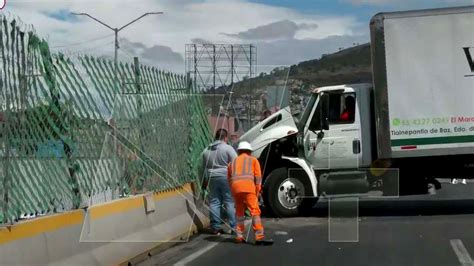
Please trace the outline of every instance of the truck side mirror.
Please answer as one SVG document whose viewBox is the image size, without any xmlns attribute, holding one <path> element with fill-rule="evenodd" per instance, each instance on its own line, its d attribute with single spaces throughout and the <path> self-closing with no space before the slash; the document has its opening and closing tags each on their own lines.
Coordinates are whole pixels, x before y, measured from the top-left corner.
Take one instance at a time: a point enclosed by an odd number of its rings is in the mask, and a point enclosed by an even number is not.
<svg viewBox="0 0 474 266">
<path fill-rule="evenodd" d="M 321 114 L 320 121 L 321 125 L 320 126 L 321 130 L 329 130 L 329 94 L 325 93 L 324 93 L 320 96 L 321 98 L 321 109 L 320 116 Z"/>
</svg>

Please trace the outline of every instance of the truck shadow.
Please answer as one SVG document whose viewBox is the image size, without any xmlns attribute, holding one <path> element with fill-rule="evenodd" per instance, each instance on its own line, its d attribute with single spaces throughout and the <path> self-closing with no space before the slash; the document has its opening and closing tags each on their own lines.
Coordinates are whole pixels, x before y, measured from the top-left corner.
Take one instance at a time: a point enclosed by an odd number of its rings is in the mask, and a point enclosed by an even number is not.
<svg viewBox="0 0 474 266">
<path fill-rule="evenodd" d="M 390 199 L 392 200 L 370 201 L 361 200 L 359 203 L 359 217 L 366 216 L 419 216 L 445 215 L 468 214 L 474 214 L 474 199 L 463 199 L 431 200 L 402 200 Z M 328 202 L 319 202 L 311 212 L 306 216 L 327 217 L 329 212 L 328 206 Z"/>
</svg>

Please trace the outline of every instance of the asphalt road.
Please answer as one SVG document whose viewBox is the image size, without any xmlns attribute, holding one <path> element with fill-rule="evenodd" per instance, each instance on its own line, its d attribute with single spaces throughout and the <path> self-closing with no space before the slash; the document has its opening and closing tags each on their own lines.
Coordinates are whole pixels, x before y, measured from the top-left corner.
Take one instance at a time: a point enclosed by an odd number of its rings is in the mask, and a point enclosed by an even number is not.
<svg viewBox="0 0 474 266">
<path fill-rule="evenodd" d="M 154 256 L 141 265 L 352 265 L 443 265 L 474 265 L 472 258 L 474 254 L 474 183 L 454 185 L 443 183 L 443 188 L 435 195 L 408 196 L 397 199 L 371 200 L 360 200 L 358 218 L 353 219 L 331 219 L 333 235 L 329 236 L 328 202 L 320 201 L 310 217 L 283 219 L 265 219 L 264 224 L 267 236 L 271 236 L 276 241 L 273 246 L 262 247 L 249 244 L 234 244 L 230 236 L 213 236 L 202 234 L 192 239 L 187 243 L 176 246 Z M 342 240 L 355 242 L 335 242 L 330 240 Z M 348 223 L 343 221 L 353 221 Z"/>
</svg>

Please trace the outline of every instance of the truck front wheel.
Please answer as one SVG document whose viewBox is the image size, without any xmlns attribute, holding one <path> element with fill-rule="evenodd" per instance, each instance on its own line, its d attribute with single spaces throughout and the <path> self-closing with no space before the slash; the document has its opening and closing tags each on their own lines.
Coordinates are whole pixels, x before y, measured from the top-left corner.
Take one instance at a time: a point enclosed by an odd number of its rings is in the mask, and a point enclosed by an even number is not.
<svg viewBox="0 0 474 266">
<path fill-rule="evenodd" d="M 310 183 L 306 174 L 302 171 L 297 171 L 290 177 L 288 173 L 288 168 L 280 168 L 273 170 L 267 178 L 264 185 L 264 194 L 265 206 L 269 207 L 269 211 L 277 217 L 292 217 L 306 214 L 310 211 L 317 201 L 317 198 L 313 197 Z"/>
</svg>

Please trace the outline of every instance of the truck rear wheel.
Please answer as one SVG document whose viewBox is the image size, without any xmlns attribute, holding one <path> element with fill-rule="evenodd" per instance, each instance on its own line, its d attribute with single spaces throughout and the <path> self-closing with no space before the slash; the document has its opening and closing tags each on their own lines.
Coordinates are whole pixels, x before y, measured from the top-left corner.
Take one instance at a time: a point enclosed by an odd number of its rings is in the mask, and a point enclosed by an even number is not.
<svg viewBox="0 0 474 266">
<path fill-rule="evenodd" d="M 264 194 L 265 206 L 269 206 L 269 211 L 274 215 L 278 217 L 292 217 L 306 214 L 310 211 L 317 201 L 317 198 L 313 197 L 312 196 L 310 183 L 306 175 L 300 174 L 289 177 L 288 172 L 288 168 L 279 168 L 274 170 L 273 170 L 267 178 L 264 185 Z"/>
</svg>

